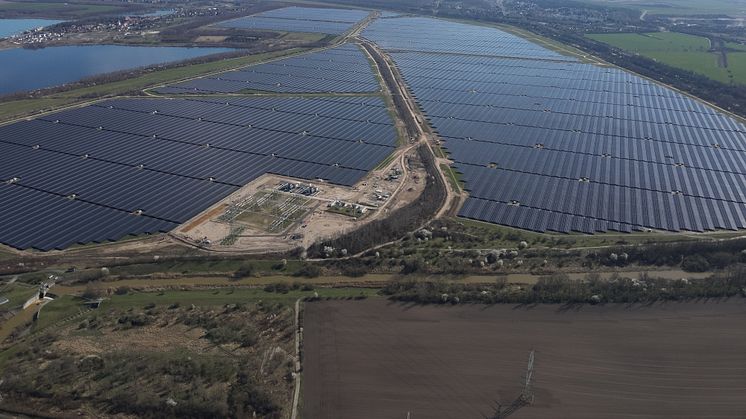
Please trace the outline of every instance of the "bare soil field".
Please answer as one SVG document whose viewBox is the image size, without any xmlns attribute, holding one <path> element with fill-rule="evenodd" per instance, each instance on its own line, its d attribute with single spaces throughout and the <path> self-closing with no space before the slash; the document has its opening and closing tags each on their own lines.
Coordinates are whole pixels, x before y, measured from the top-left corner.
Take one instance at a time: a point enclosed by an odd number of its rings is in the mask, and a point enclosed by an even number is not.
<svg viewBox="0 0 746 419">
<path fill-rule="evenodd" d="M 531 306 L 415 306 L 373 299 L 362 301 L 331 301 L 306 303 L 304 319 L 304 345 L 303 418 L 480 418 L 491 416 L 497 403 L 508 406 L 520 393 L 530 351 L 535 348 L 535 403 L 516 412 L 513 418 L 746 418 L 746 299 L 643 305 L 615 305 L 572 307 L 553 305 Z"/>
</svg>

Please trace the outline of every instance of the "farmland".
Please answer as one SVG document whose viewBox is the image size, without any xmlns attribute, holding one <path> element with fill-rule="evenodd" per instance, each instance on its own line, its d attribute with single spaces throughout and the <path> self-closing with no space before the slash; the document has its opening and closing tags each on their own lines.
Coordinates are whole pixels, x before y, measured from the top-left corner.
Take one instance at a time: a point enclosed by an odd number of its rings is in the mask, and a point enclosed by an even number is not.
<svg viewBox="0 0 746 419">
<path fill-rule="evenodd" d="M 746 15 L 746 4 L 741 0 L 732 1 L 726 0 L 709 0 L 705 2 L 697 0 L 667 0 L 651 2 L 643 0 L 581 0 L 581 2 L 599 5 L 618 7 L 630 8 L 642 11 L 647 10 L 650 14 L 673 15 L 692 15 L 723 14 L 733 16 L 742 16 Z"/>
<path fill-rule="evenodd" d="M 595 34 L 587 35 L 592 39 L 609 44 L 615 47 L 653 59 L 665 64 L 704 75 L 714 80 L 726 83 L 746 83 L 746 74 L 743 70 L 746 59 L 746 53 L 740 52 L 727 52 L 727 68 L 721 61 L 720 55 L 709 51 L 711 47 L 710 42 L 707 38 L 692 35 L 670 32 L 661 32 L 659 33 L 629 33 Z M 733 44 L 726 47 L 742 51 L 743 45 Z"/>
<path fill-rule="evenodd" d="M 363 418 L 402 417 L 457 418 L 490 416 L 496 403 L 508 406 L 519 394 L 530 350 L 536 350 L 534 404 L 519 411 L 515 417 L 528 418 L 564 417 L 583 418 L 645 416 L 678 418 L 685 417 L 734 417 L 743 414 L 742 394 L 746 373 L 746 343 L 740 330 L 746 317 L 745 300 L 640 305 L 608 305 L 603 307 L 521 306 L 410 306 L 377 301 L 307 303 L 304 321 L 304 417 L 354 417 Z"/>
</svg>

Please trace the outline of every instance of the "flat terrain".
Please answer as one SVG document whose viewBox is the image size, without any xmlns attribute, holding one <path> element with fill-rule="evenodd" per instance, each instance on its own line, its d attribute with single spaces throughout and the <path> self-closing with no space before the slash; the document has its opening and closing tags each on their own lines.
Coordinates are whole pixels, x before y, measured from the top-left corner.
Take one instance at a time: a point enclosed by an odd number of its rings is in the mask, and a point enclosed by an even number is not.
<svg viewBox="0 0 746 419">
<path fill-rule="evenodd" d="M 591 34 L 587 36 L 597 41 L 603 42 L 624 50 L 639 54 L 665 64 L 694 72 L 715 80 L 727 83 L 733 81 L 739 83 L 746 83 L 746 74 L 743 70 L 746 62 L 746 53 L 738 52 L 731 52 L 727 54 L 727 63 L 721 62 L 720 54 L 710 52 L 710 41 L 705 37 L 669 32 L 661 32 L 659 33 L 631 33 Z M 736 44 L 728 44 L 727 47 L 740 51 L 743 46 Z"/>
<path fill-rule="evenodd" d="M 529 350 L 536 349 L 535 404 L 517 411 L 514 418 L 703 418 L 745 417 L 746 413 L 746 336 L 742 330 L 746 315 L 746 300 L 640 305 L 613 305 L 573 308 L 550 305 L 532 307 L 500 306 L 411 306 L 374 299 L 363 301 L 339 301 L 307 303 L 304 320 L 304 351 L 303 418 L 314 418 L 414 418 L 479 418 L 494 413 L 491 409 L 497 401 L 507 406 L 520 392 Z"/>
<path fill-rule="evenodd" d="M 582 2 L 607 6 L 630 8 L 641 10 L 646 10 L 651 14 L 675 15 L 720 14 L 726 14 L 730 16 L 742 16 L 746 15 L 746 2 L 743 0 L 709 0 L 705 1 L 699 0 L 667 0 L 659 1 L 637 0 L 582 0 Z"/>
</svg>

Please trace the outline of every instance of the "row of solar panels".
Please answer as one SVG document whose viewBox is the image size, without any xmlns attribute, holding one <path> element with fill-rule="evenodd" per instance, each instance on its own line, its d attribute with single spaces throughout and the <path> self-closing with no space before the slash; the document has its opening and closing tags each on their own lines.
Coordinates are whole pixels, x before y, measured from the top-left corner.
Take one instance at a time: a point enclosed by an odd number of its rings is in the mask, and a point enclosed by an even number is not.
<svg viewBox="0 0 746 419">
<path fill-rule="evenodd" d="M 43 250 L 62 249 L 78 243 L 102 242 L 118 240 L 129 235 L 139 235 L 170 231 L 175 228 L 177 224 L 149 217 L 137 216 L 126 212 L 63 197 L 19 186 L 0 183 L 0 206 L 3 210 L 3 215 L 0 219 L 0 242 L 21 249 L 33 248 Z"/>
<path fill-rule="evenodd" d="M 381 11 L 379 17 L 379 18 L 384 19 L 396 18 L 402 16 L 402 14 L 398 12 L 385 11 Z"/>
<path fill-rule="evenodd" d="M 224 98 L 203 97 L 184 100 L 162 101 L 153 102 L 147 99 L 140 100 L 134 99 L 115 102 L 117 106 L 122 109 L 141 110 L 150 113 L 173 113 L 186 117 L 195 119 L 208 117 L 213 118 L 218 118 L 225 113 L 232 114 L 236 117 L 251 119 L 240 119 L 257 122 L 254 118 L 271 111 L 270 115 L 278 115 L 283 118 L 293 118 L 304 115 L 362 122 L 372 122 L 387 125 L 392 125 L 391 119 L 386 112 L 385 104 L 377 97 L 342 97 L 338 96 L 298 97 L 280 97 L 262 96 L 238 97 Z M 223 105 L 224 107 L 205 106 L 204 104 L 213 105 Z"/>
<path fill-rule="evenodd" d="M 553 52 L 537 52 L 522 40 L 475 48 L 474 31 L 497 32 L 492 35 L 478 35 L 477 39 L 508 39 L 495 29 L 462 29 L 437 20 L 422 19 L 410 26 L 448 33 L 448 39 L 405 39 L 411 28 L 401 31 L 387 21 L 365 35 L 386 47 L 434 129 L 440 135 L 469 192 L 469 198 L 460 212 L 461 216 L 538 231 L 628 231 L 645 228 L 697 231 L 746 228 L 746 127 L 739 122 L 685 96 L 627 73 L 577 62 L 571 63 L 551 59 Z M 442 51 L 455 54 L 428 54 L 421 51 Z M 521 58 L 493 58 L 489 55 Z"/>
<path fill-rule="evenodd" d="M 453 55 L 443 59 L 448 61 L 448 65 L 439 66 L 431 61 L 421 59 L 421 57 L 436 57 L 440 54 L 424 53 L 396 52 L 391 55 L 398 57 L 402 65 L 416 65 L 423 79 L 456 80 L 470 81 L 480 83 L 494 83 L 509 82 L 513 80 L 512 76 L 521 76 L 520 82 L 525 83 L 534 81 L 540 85 L 557 85 L 557 82 L 564 83 L 574 86 L 581 82 L 587 84 L 587 90 L 607 91 L 611 88 L 626 92 L 631 91 L 628 86 L 617 87 L 613 85 L 633 84 L 657 91 L 655 94 L 667 94 L 671 93 L 644 79 L 635 78 L 628 74 L 616 69 L 610 70 L 593 67 L 585 67 L 579 63 L 560 63 L 564 65 L 557 70 L 550 67 L 535 67 L 530 65 L 533 61 L 523 59 L 484 57 L 477 57 L 479 63 L 469 63 L 463 56 Z"/>
<path fill-rule="evenodd" d="M 483 95 L 501 95 L 506 90 L 511 92 L 522 91 L 527 95 L 555 92 L 568 92 L 575 93 L 588 92 L 601 98 L 607 98 L 619 95 L 631 97 L 659 97 L 664 96 L 661 92 L 644 85 L 605 85 L 600 82 L 593 83 L 587 82 L 576 82 L 568 80 L 553 80 L 549 79 L 541 80 L 534 79 L 530 80 L 524 79 L 520 75 L 496 77 L 492 77 L 481 82 L 458 80 L 451 80 L 447 78 L 437 79 L 428 78 L 425 74 L 422 78 L 418 78 L 410 83 L 411 87 L 429 88 L 438 90 L 451 91 L 457 93 L 465 92 Z"/>
<path fill-rule="evenodd" d="M 511 122 L 519 124 L 536 119 L 538 114 L 548 114 L 537 117 L 539 121 L 550 120 L 565 122 L 567 118 L 580 120 L 584 125 L 586 120 L 602 120 L 614 130 L 618 127 L 629 127 L 635 131 L 645 131 L 655 125 L 663 125 L 672 129 L 683 128 L 704 131 L 722 131 L 740 133 L 745 128 L 734 120 L 693 113 L 681 113 L 664 110 L 627 107 L 602 106 L 596 104 L 574 103 L 570 106 L 562 106 L 563 104 L 550 101 L 536 102 L 518 100 L 488 107 L 439 102 L 427 104 L 432 109 L 431 116 L 440 118 L 501 123 L 509 118 Z M 505 115 L 505 119 L 493 119 L 497 113 Z"/>
<path fill-rule="evenodd" d="M 542 177 L 534 179 L 521 179 L 518 192 L 525 191 L 548 192 L 543 199 L 528 199 L 522 202 L 514 200 L 502 201 L 471 196 L 459 212 L 460 216 L 535 231 L 579 232 L 592 233 L 610 231 L 625 231 L 649 229 L 699 231 L 725 229 L 733 230 L 746 228 L 746 220 L 742 217 L 746 208 L 743 204 L 662 194 L 625 188 L 582 188 L 574 183 L 567 183 L 580 188 L 575 190 Z M 564 208 L 551 202 L 559 196 L 544 184 L 563 189 L 560 202 L 579 202 L 585 206 Z M 546 217 L 554 213 L 559 224 L 546 225 Z M 572 224 L 592 219 L 592 223 L 580 229 Z M 506 219 L 508 215 L 522 217 L 520 221 Z M 597 218 L 597 216 L 620 217 L 608 219 Z M 611 208 L 604 206 L 609 204 L 616 204 Z M 482 179 L 489 182 L 495 179 Z"/>
<path fill-rule="evenodd" d="M 84 242 L 114 240 L 126 235 L 168 230 L 186 221 L 262 174 L 273 173 L 312 180 L 320 178 L 333 183 L 352 185 L 391 153 L 396 145 L 396 133 L 382 100 L 376 97 L 332 98 L 244 98 L 191 100 L 179 99 L 129 99 L 113 100 L 0 127 L 0 151 L 5 157 L 0 172 L 3 187 L 0 195 L 9 198 L 0 202 L 0 208 L 6 218 L 22 224 L 23 228 L 0 229 L 0 242 L 14 247 L 47 250 Z M 59 230 L 52 228 L 48 217 L 57 217 L 66 227 Z M 88 224 L 101 226 L 99 235 L 88 229 Z M 318 135 L 310 131 L 292 131 L 302 127 L 324 134 Z M 78 211 L 88 215 L 79 218 Z M 347 115 L 335 119 L 334 114 Z"/>
<path fill-rule="evenodd" d="M 448 149 L 453 159 L 460 162 L 485 166 L 493 165 L 514 168 L 524 164 L 524 159 L 519 159 L 515 162 L 510 162 L 507 157 L 517 153 L 523 153 L 526 149 L 532 153 L 525 157 L 539 161 L 546 159 L 571 159 L 575 156 L 587 156 L 595 165 L 601 159 L 614 161 L 614 164 L 623 165 L 628 161 L 671 166 L 679 170 L 685 169 L 702 170 L 735 174 L 746 174 L 746 153 L 723 153 L 718 149 L 713 148 L 707 149 L 689 145 L 675 145 L 656 142 L 642 141 L 633 143 L 624 139 L 608 141 L 602 137 L 577 141 L 570 139 L 546 138 L 540 147 L 521 141 L 513 137 L 507 137 L 502 141 L 495 140 L 488 142 L 445 137 Z M 538 163 L 525 162 L 530 166 Z"/>
<path fill-rule="evenodd" d="M 575 134 L 576 139 L 591 136 L 614 137 L 627 138 L 633 140 L 658 141 L 670 143 L 690 144 L 739 151 L 744 151 L 746 146 L 743 142 L 744 132 L 733 131 L 719 125 L 714 125 L 712 129 L 706 129 L 688 126 L 635 121 L 625 121 L 617 119 L 598 117 L 565 115 L 550 113 L 503 109 L 479 120 L 470 120 L 436 116 L 430 118 L 443 136 L 489 141 L 492 132 L 496 130 L 505 130 L 526 139 L 533 139 L 540 143 L 542 138 L 558 131 Z"/>
<path fill-rule="evenodd" d="M 670 111 L 680 113 L 698 113 L 723 117 L 710 109 L 699 108 L 696 104 L 684 102 L 685 97 L 649 96 L 639 96 L 586 91 L 553 89 L 549 88 L 536 88 L 517 85 L 503 85 L 498 93 L 487 93 L 483 92 L 444 90 L 433 88 L 420 88 L 419 91 L 430 90 L 421 100 L 479 106 L 499 105 L 520 98 L 532 99 L 540 103 L 545 100 L 558 100 L 562 106 L 569 106 L 576 102 L 631 107 L 644 112 L 652 110 Z"/>
<path fill-rule="evenodd" d="M 323 138 L 346 142 L 380 145 L 391 145 L 390 133 L 393 126 L 366 120 L 341 119 L 318 115 L 296 115 L 290 120 L 286 114 L 269 110 L 248 112 L 240 108 L 222 107 L 218 104 L 206 104 L 201 105 L 210 110 L 199 117 L 192 117 L 160 111 L 156 113 L 124 109 L 94 106 L 87 108 L 71 110 L 61 115 L 48 115 L 39 119 L 51 122 L 58 121 L 70 125 L 79 125 L 108 131 L 129 133 L 148 137 L 177 140 L 194 144 L 209 144 L 213 146 L 248 152 L 262 152 L 267 150 L 255 148 L 262 145 L 257 145 L 247 138 L 266 138 L 270 141 L 275 142 L 282 138 L 289 138 L 309 143 L 314 139 Z"/>
<path fill-rule="evenodd" d="M 393 19 L 377 19 L 367 26 L 363 33 L 366 38 L 375 42 L 384 49 L 392 51 L 399 50 L 511 57 L 540 58 L 549 60 L 572 61 L 576 60 L 541 47 L 524 39 L 505 32 L 486 27 L 458 23 L 442 20 L 420 17 L 402 17 Z"/>
<path fill-rule="evenodd" d="M 697 120 L 713 118 L 722 119 L 711 113 L 691 111 L 684 111 L 676 108 L 676 101 L 671 101 L 660 106 L 609 103 L 601 101 L 584 101 L 542 97 L 533 97 L 517 95 L 491 96 L 486 100 L 482 100 L 484 96 L 477 98 L 472 95 L 459 94 L 440 100 L 441 94 L 435 98 L 422 100 L 422 102 L 432 102 L 431 106 L 438 104 L 464 107 L 480 112 L 480 107 L 493 108 L 549 110 L 553 112 L 571 114 L 590 114 L 638 120 L 649 120 L 649 113 L 656 113 L 662 116 L 657 120 L 664 120 L 673 121 L 677 119 L 685 121 L 685 125 L 697 126 Z M 434 92 L 429 97 L 438 94 Z M 729 125 L 729 121 L 724 121 Z"/>
<path fill-rule="evenodd" d="M 217 93 L 237 93 L 248 90 L 284 93 L 324 93 L 328 92 L 343 93 L 364 93 L 380 91 L 380 86 L 372 71 L 371 64 L 357 45 L 344 44 L 337 47 L 313 53 L 300 55 L 268 63 L 250 66 L 245 68 L 216 75 L 178 83 L 157 89 L 158 93 L 167 94 L 190 93 L 194 94 Z"/>
<path fill-rule="evenodd" d="M 220 23 L 219 26 L 229 28 L 284 31 L 291 32 L 300 32 L 334 34 L 341 34 L 352 28 L 355 23 L 363 19 L 369 14 L 365 11 L 346 9 L 328 9 L 293 7 L 287 7 L 273 10 Z"/>
<path fill-rule="evenodd" d="M 666 194 L 697 197 L 746 204 L 746 193 L 738 186 L 746 182 L 746 175 L 741 173 L 715 172 L 704 169 L 681 168 L 668 164 L 655 164 L 630 160 L 595 158 L 586 155 L 552 152 L 534 152 L 529 149 L 514 149 L 495 147 L 496 152 L 504 151 L 497 163 L 485 165 L 462 163 L 458 167 L 465 172 L 490 174 L 491 170 L 497 171 L 504 178 L 520 175 L 540 176 L 577 182 L 582 184 L 605 185 L 644 190 Z M 505 192 L 504 186 L 496 187 L 492 185 L 474 185 L 469 188 L 483 198 L 491 198 Z"/>
<path fill-rule="evenodd" d="M 368 11 L 351 9 L 325 8 L 300 7 L 293 6 L 283 8 L 275 9 L 258 14 L 254 16 L 277 18 L 334 22 L 351 23 L 355 23 L 367 17 L 369 13 Z"/>
<path fill-rule="evenodd" d="M 228 28 L 256 30 L 263 30 L 289 32 L 318 33 L 338 35 L 343 33 L 350 29 L 354 25 L 347 23 L 295 20 L 272 18 L 266 18 L 250 16 L 222 23 L 217 26 Z"/>
</svg>

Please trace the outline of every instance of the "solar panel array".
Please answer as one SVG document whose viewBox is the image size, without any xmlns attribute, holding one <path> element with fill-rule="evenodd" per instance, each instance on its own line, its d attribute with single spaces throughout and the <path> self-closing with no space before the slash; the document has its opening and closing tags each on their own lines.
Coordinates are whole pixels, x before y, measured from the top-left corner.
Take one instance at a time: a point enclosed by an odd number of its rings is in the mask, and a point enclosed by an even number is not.
<svg viewBox="0 0 746 419">
<path fill-rule="evenodd" d="M 33 248 L 44 250 L 67 247 L 72 244 L 116 240 L 127 235 L 168 231 L 188 220 L 257 177 L 267 172 L 312 180 L 319 178 L 341 185 L 352 185 L 388 156 L 396 147 L 396 133 L 382 99 L 377 97 L 277 98 L 245 97 L 225 99 L 125 99 L 113 100 L 0 127 L 0 182 L 0 242 L 20 249 Z"/>
<path fill-rule="evenodd" d="M 440 137 L 464 180 L 470 196 L 460 212 L 460 216 L 536 231 L 582 232 L 627 231 L 646 229 L 697 231 L 746 228 L 746 126 L 693 99 L 619 69 L 590 65 L 562 56 L 498 30 L 420 18 L 397 18 L 376 21 L 363 35 L 388 48 L 409 88 Z M 480 41 L 493 38 L 495 45 Z M 414 33 L 421 34 L 415 39 L 408 38 Z"/>
<path fill-rule="evenodd" d="M 395 18 L 377 19 L 367 26 L 363 33 L 365 37 L 375 42 L 384 49 L 390 51 L 400 50 L 498 56 L 542 58 L 560 60 L 568 60 L 568 58 L 550 50 L 541 47 L 516 36 L 505 32 L 486 27 L 462 24 L 448 21 L 421 17 L 401 17 Z"/>
<path fill-rule="evenodd" d="M 386 11 L 381 11 L 379 17 L 380 18 L 382 19 L 395 18 L 403 16 L 402 14 L 398 12 Z"/>
<path fill-rule="evenodd" d="M 237 70 L 175 84 L 157 89 L 161 94 L 198 94 L 237 93 L 245 91 L 265 91 L 281 93 L 361 93 L 376 92 L 380 90 L 379 84 L 372 71 L 371 65 L 367 58 L 356 44 L 344 44 L 337 47 L 317 52 L 299 55 L 267 63 L 250 66 Z"/>
<path fill-rule="evenodd" d="M 268 11 L 254 15 L 240 18 L 221 23 L 221 27 L 244 29 L 271 30 L 290 32 L 305 32 L 310 33 L 341 34 L 349 30 L 358 22 L 366 18 L 369 12 L 361 10 L 322 8 L 288 7 Z"/>
</svg>

